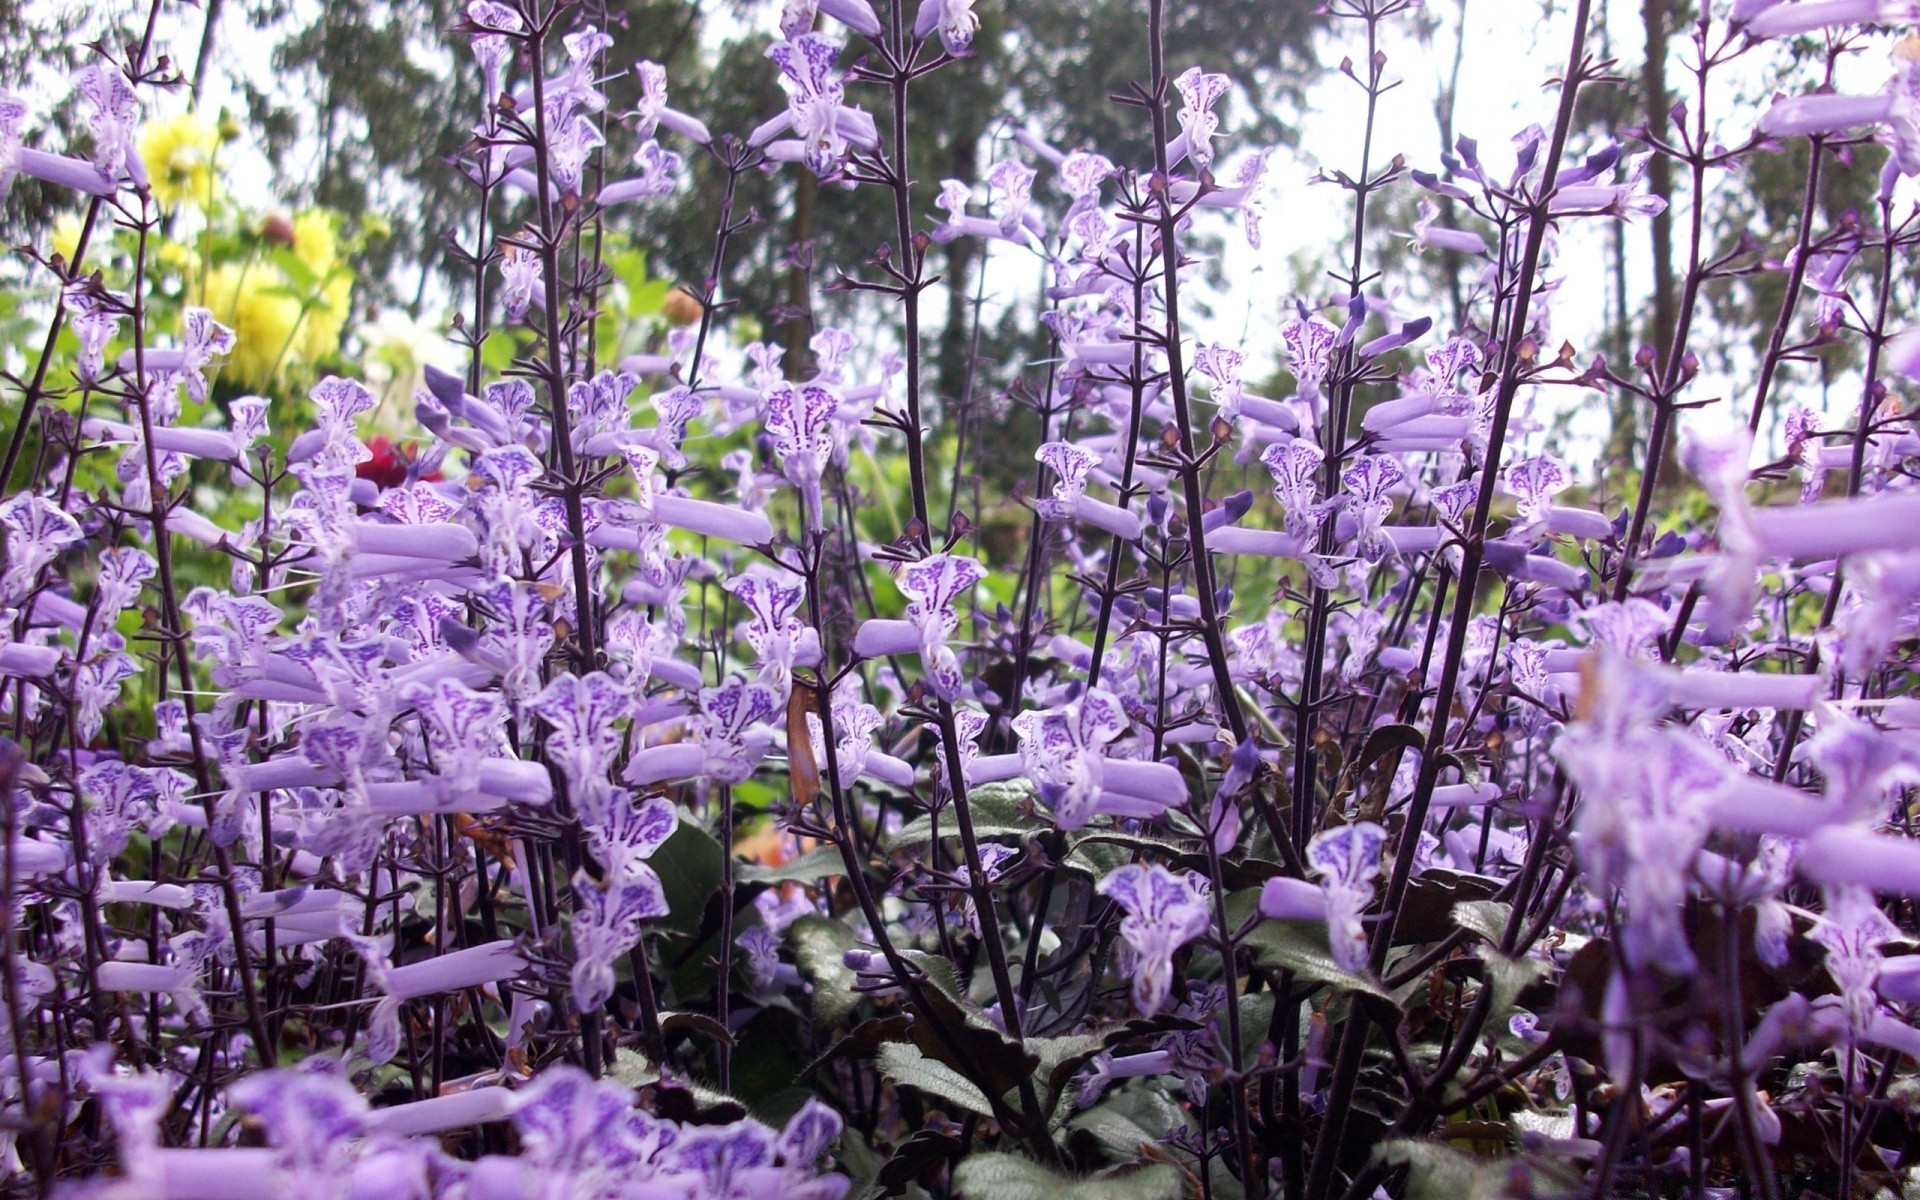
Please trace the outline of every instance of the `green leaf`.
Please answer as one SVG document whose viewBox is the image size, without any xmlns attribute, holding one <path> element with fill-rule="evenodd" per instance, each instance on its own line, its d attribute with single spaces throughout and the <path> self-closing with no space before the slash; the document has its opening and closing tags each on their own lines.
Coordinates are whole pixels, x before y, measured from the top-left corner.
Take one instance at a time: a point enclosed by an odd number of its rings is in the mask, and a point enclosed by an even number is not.
<svg viewBox="0 0 1920 1200">
<path fill-rule="evenodd" d="M 902 948 L 898 952 L 902 959 L 918 967 L 936 987 L 957 1002 L 963 998 L 956 970 L 952 961 L 940 954 Z"/>
<path fill-rule="evenodd" d="M 843 923 L 809 915 L 796 920 L 787 933 L 800 972 L 813 986 L 813 1009 L 818 1022 L 830 1026 L 837 1025 L 853 1011 L 860 998 L 855 989 L 856 973 L 844 964 L 844 953 L 856 945 L 856 934 Z"/>
<path fill-rule="evenodd" d="M 659 928 L 690 937 L 698 931 L 709 896 L 720 887 L 724 879 L 724 857 L 718 841 L 700 825 L 698 820 L 683 811 L 677 829 L 648 862 L 661 878 L 670 914 L 660 922 Z"/>
<path fill-rule="evenodd" d="M 320 277 L 290 249 L 283 248 L 272 251 L 271 258 L 296 291 L 292 293 L 297 298 L 301 298 L 315 291 L 322 281 Z"/>
<path fill-rule="evenodd" d="M 1510 904 L 1491 900 L 1479 900 L 1456 904 L 1452 911 L 1453 922 L 1457 925 L 1476 934 L 1493 946 L 1499 946 L 1511 919 L 1512 911 Z"/>
<path fill-rule="evenodd" d="M 887 1043 L 880 1046 L 876 1057 L 882 1073 L 897 1084 L 914 1088 L 936 1099 L 945 1101 L 986 1117 L 994 1116 L 993 1108 L 985 1095 L 953 1068 L 927 1057 L 910 1044 Z"/>
<path fill-rule="evenodd" d="M 630 285 L 627 309 L 630 317 L 650 316 L 660 313 L 672 285 L 664 280 L 652 280 L 637 286 Z"/>
<path fill-rule="evenodd" d="M 1175 859 L 1182 858 L 1187 852 L 1187 847 L 1165 840 L 1118 831 L 1105 830 L 1081 836 L 1073 841 L 1064 865 L 1070 868 L 1090 869 L 1094 875 L 1104 875 L 1133 860 L 1136 854 L 1143 853 Z"/>
<path fill-rule="evenodd" d="M 1020 837 L 1046 827 L 1046 823 L 1031 810 L 1038 793 L 1030 781 L 1021 779 L 980 785 L 968 790 L 968 805 L 976 837 L 984 839 Z M 923 814 L 906 823 L 889 841 L 889 850 L 896 850 L 929 843 L 933 829 L 931 815 Z M 943 811 L 939 825 L 942 839 L 959 836 L 957 820 L 951 811 Z"/>
<path fill-rule="evenodd" d="M 1052 1038 L 1030 1037 L 1026 1039 L 1027 1048 L 1039 1056 L 1041 1065 L 1038 1074 L 1046 1080 L 1047 1088 L 1043 1098 L 1049 1113 L 1055 1108 L 1079 1069 L 1107 1046 L 1107 1039 L 1097 1035 L 1075 1035 Z"/>
<path fill-rule="evenodd" d="M 878 1196 L 889 1196 L 901 1193 L 930 1166 L 963 1153 L 964 1143 L 954 1135 L 922 1128 L 898 1146 L 873 1179 Z"/>
<path fill-rule="evenodd" d="M 1179 1200 L 1184 1191 L 1184 1178 L 1177 1169 L 1165 1162 L 1088 1177 L 1073 1177 L 1014 1154 L 982 1153 L 967 1157 L 954 1172 L 954 1188 L 961 1200 Z"/>
<path fill-rule="evenodd" d="M 737 871 L 737 879 L 743 883 L 771 883 L 794 882 L 811 884 L 830 876 L 842 876 L 846 873 L 843 858 L 837 848 L 821 846 L 810 850 L 781 866 L 771 867 L 758 864 L 742 864 Z"/>
<path fill-rule="evenodd" d="M 1409 1167 L 1407 1194 L 1410 1200 L 1490 1200 L 1507 1195 L 1506 1184 L 1508 1159 L 1482 1159 L 1440 1143 L 1395 1139 L 1381 1144 L 1374 1153 L 1389 1165 Z"/>
<path fill-rule="evenodd" d="M 1531 959 L 1510 957 L 1498 949 L 1512 918 L 1511 904 L 1490 900 L 1455 904 L 1452 915 L 1455 924 L 1477 935 L 1488 944 L 1479 952 L 1484 968 L 1486 985 L 1491 988 L 1495 1017 L 1504 1017 L 1520 992 L 1547 974 L 1546 965 Z"/>
<path fill-rule="evenodd" d="M 1493 1012 L 1496 1019 L 1504 1027 L 1506 1016 L 1521 991 L 1548 975 L 1546 964 L 1532 958 L 1514 958 L 1485 948 L 1481 953 L 1488 985 L 1492 990 Z"/>
<path fill-rule="evenodd" d="M 1242 945 L 1253 953 L 1260 964 L 1270 970 L 1287 970 L 1304 980 L 1327 984 L 1338 990 L 1354 991 L 1390 1000 L 1390 996 L 1375 981 L 1341 968 L 1331 955 L 1325 922 L 1300 920 L 1267 920 L 1256 925 L 1243 940 Z"/>
</svg>

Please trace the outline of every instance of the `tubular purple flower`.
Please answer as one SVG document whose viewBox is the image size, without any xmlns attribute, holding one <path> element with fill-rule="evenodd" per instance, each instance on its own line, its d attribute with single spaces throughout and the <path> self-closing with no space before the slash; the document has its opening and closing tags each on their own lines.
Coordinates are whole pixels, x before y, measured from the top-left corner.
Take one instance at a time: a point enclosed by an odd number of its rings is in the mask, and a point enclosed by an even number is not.
<svg viewBox="0 0 1920 1200">
<path fill-rule="evenodd" d="M 406 1137 L 441 1133 L 473 1126 L 510 1120 L 515 1109 L 516 1094 L 503 1087 L 475 1087 L 468 1090 L 378 1109 L 372 1119 L 383 1134 Z"/>
<path fill-rule="evenodd" d="M 1309 867 L 1318 876 L 1325 898 L 1330 948 L 1337 963 L 1346 971 L 1357 972 L 1368 968 L 1368 940 L 1361 917 L 1371 903 L 1387 833 L 1380 825 L 1364 821 L 1320 832 L 1310 842 L 1305 853 Z"/>
<path fill-rule="evenodd" d="M 764 515 L 717 503 L 669 495 L 658 495 L 653 498 L 652 517 L 661 523 L 702 535 L 729 540 L 744 546 L 770 545 L 774 539 L 772 525 Z"/>
<path fill-rule="evenodd" d="M 83 160 L 47 153 L 30 148 L 17 148 L 12 167 L 19 172 L 52 184 L 95 196 L 110 197 L 118 190 L 117 184 L 103 178 L 94 165 Z M 9 174 L 0 161 L 0 180 L 6 180 Z M 4 149 L 0 147 L 0 156 L 4 156 Z"/>
<path fill-rule="evenodd" d="M 1360 359 L 1370 359 L 1408 345 L 1424 336 L 1432 326 L 1432 317 L 1421 317 L 1402 323 L 1397 330 L 1372 340 L 1362 345 L 1357 352 Z"/>
<path fill-rule="evenodd" d="M 1695 709 L 1754 708 L 1789 709 L 1808 709 L 1825 693 L 1826 684 L 1815 674 L 1761 674 L 1748 671 L 1723 672 L 1692 668 L 1662 673 L 1675 707 Z"/>
<path fill-rule="evenodd" d="M 1759 121 L 1756 132 L 1768 137 L 1806 136 L 1837 132 L 1845 129 L 1885 122 L 1891 110 L 1891 99 L 1885 95 L 1860 96 L 1829 94 L 1812 94 L 1776 100 Z"/>
<path fill-rule="evenodd" d="M 1920 5 L 1908 0 L 1799 0 L 1799 2 L 1773 5 L 1752 14 L 1744 23 L 1745 33 L 1756 38 L 1791 37 L 1838 25 L 1877 24 L 1900 25 L 1920 20 Z M 1740 24 L 1738 7 L 1734 23 Z"/>
<path fill-rule="evenodd" d="M 1562 507 L 1555 505 L 1547 512 L 1545 527 L 1549 533 L 1599 540 L 1610 540 L 1617 535 L 1611 520 L 1601 513 L 1586 509 Z"/>
<path fill-rule="evenodd" d="M 1734 0 L 1729 20 L 1736 29 L 1744 26 L 1761 14 L 1784 2 L 1784 0 Z"/>
<path fill-rule="evenodd" d="M 1488 249 L 1485 239 L 1477 233 L 1438 225 L 1441 214 L 1440 206 L 1429 200 L 1422 200 L 1418 217 L 1409 236 L 1414 244 L 1458 253 L 1471 257 L 1485 256 Z"/>
<path fill-rule="evenodd" d="M 1265 882 L 1258 905 L 1261 915 L 1269 919 L 1288 920 L 1327 920 L 1329 909 L 1327 892 L 1310 881 L 1275 876 Z"/>
<path fill-rule="evenodd" d="M 1801 874 L 1809 879 L 1830 886 L 1861 886 L 1886 894 L 1920 896 L 1920 841 L 1897 836 L 1883 836 L 1855 827 L 1827 827 L 1810 833 L 1795 864 Z"/>
<path fill-rule="evenodd" d="M 28 678 L 37 678 L 51 675 L 63 661 L 64 653 L 58 646 L 39 646 L 14 642 L 0 644 L 0 675 Z"/>
<path fill-rule="evenodd" d="M 233 434 L 227 431 L 155 425 L 152 431 L 152 444 L 157 450 L 222 461 L 241 461 L 245 450 Z M 137 443 L 140 432 L 127 424 L 89 417 L 82 425 L 83 435 L 105 441 L 124 443 Z"/>
<path fill-rule="evenodd" d="M 1430 802 L 1432 806 L 1442 808 L 1477 807 L 1494 803 L 1501 799 L 1503 792 L 1501 786 L 1492 782 L 1483 782 L 1478 784 L 1464 783 L 1438 786 L 1433 789 Z"/>
<path fill-rule="evenodd" d="M 974 0 L 921 0 L 913 27 L 913 37 L 924 40 L 937 30 L 945 50 L 950 56 L 961 57 L 970 54 L 971 41 L 980 28 L 979 18 L 973 11 Z M 826 11 L 828 0 L 822 0 L 822 10 Z"/>
<path fill-rule="evenodd" d="M 1703 801 L 1703 817 L 1717 829 L 1798 838 L 1807 837 L 1838 822 L 1846 821 L 1849 815 L 1842 806 L 1773 781 L 1747 774 L 1735 773 Z"/>
<path fill-rule="evenodd" d="M 1914 327 L 1897 336 L 1889 343 L 1884 352 L 1884 359 L 1887 369 L 1911 379 L 1920 379 L 1920 327 Z"/>
<path fill-rule="evenodd" d="M 1876 551 L 1899 551 L 1920 549 L 1920 493 L 1893 493 L 1806 505 L 1776 506 L 1753 509 L 1749 519 L 1755 543 L 1762 552 L 1783 558 L 1822 559 Z"/>
<path fill-rule="evenodd" d="M 819 11 L 865 38 L 875 38 L 885 32 L 885 25 L 881 25 L 872 5 L 864 0 L 818 0 Z"/>
</svg>

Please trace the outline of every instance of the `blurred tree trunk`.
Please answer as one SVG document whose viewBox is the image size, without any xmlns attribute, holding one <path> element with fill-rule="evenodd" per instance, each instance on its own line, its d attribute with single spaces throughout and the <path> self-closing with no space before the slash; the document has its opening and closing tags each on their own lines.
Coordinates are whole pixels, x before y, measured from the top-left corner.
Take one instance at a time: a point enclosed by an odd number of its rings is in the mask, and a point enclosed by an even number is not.
<svg viewBox="0 0 1920 1200">
<path fill-rule="evenodd" d="M 789 271 L 787 281 L 783 368 L 787 378 L 797 380 L 810 378 L 814 372 L 810 342 L 814 327 L 810 294 L 811 266 L 797 261 Z M 813 252 L 807 244 L 814 236 L 814 209 L 818 188 L 817 179 L 810 170 L 797 173 L 793 210 L 789 225 L 789 243 L 792 255 L 810 265 Z"/>
<path fill-rule="evenodd" d="M 1676 326 L 1677 287 L 1673 262 L 1672 202 L 1674 190 L 1671 160 L 1656 153 L 1650 160 L 1647 176 L 1649 193 L 1667 203 L 1665 208 L 1649 221 L 1653 280 L 1649 322 L 1645 335 L 1664 373 Z M 1646 49 L 1641 74 L 1642 119 L 1649 130 L 1666 130 L 1672 101 L 1667 84 L 1670 25 L 1674 17 L 1671 0 L 1642 0 L 1642 18 Z M 1624 429 L 1615 429 L 1615 445 L 1620 456 L 1630 455 L 1637 444 L 1637 421 L 1629 419 Z M 1663 460 L 1671 456 L 1671 438 L 1662 451 Z M 1671 475 L 1663 466 L 1662 475 Z"/>
</svg>

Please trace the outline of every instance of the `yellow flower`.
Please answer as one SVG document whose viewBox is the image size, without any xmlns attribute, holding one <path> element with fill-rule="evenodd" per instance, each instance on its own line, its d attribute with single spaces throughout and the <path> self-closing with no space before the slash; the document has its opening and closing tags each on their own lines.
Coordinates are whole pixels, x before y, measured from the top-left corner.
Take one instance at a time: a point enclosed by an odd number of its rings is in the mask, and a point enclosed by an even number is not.
<svg viewBox="0 0 1920 1200">
<path fill-rule="evenodd" d="M 171 209 L 183 203 L 199 207 L 210 206 L 216 184 L 213 169 L 214 156 L 221 142 L 217 127 L 196 114 L 186 113 L 173 118 L 146 123 L 139 134 L 138 149 L 147 168 L 153 195 L 162 207 Z"/>
<path fill-rule="evenodd" d="M 338 214 L 326 209 L 309 209 L 293 219 L 293 252 L 296 258 L 322 281 L 316 294 L 308 298 L 308 308 L 297 340 L 300 357 L 309 362 L 320 361 L 337 351 L 350 308 L 353 281 L 352 272 L 339 262 Z"/>
<path fill-rule="evenodd" d="M 298 345 L 301 358 L 309 362 L 321 361 L 337 352 L 351 305 L 352 277 L 343 271 L 329 280 L 311 302 L 301 329 Z"/>
<path fill-rule="evenodd" d="M 289 342 L 297 333 L 296 323 L 300 321 L 300 302 L 290 295 L 272 294 L 287 287 L 282 273 L 266 264 L 227 264 L 214 269 L 206 279 L 204 291 L 194 301 L 210 310 L 216 320 L 235 331 L 236 344 L 223 375 L 244 388 L 264 391 L 272 381 L 276 366 L 299 353 Z"/>
<path fill-rule="evenodd" d="M 76 214 L 70 212 L 60 214 L 56 219 L 50 240 L 50 245 L 53 252 L 59 254 L 68 264 L 72 263 L 78 244 L 83 225 L 81 218 Z"/>
<path fill-rule="evenodd" d="M 296 257 L 317 276 L 325 277 L 335 264 L 338 257 L 338 214 L 326 209 L 307 209 L 293 219 L 293 250 Z"/>
</svg>

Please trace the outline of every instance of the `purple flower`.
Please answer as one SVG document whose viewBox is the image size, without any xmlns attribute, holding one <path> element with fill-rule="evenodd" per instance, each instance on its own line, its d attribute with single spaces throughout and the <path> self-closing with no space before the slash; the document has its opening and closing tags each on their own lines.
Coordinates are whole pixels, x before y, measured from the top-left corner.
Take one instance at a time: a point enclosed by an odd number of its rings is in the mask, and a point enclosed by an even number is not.
<svg viewBox="0 0 1920 1200">
<path fill-rule="evenodd" d="M 698 715 L 692 720 L 692 731 L 705 756 L 705 773 L 715 781 L 735 785 L 750 777 L 758 760 L 764 753 L 771 735 L 762 727 L 783 710 L 783 698 L 765 683 L 749 682 L 735 675 L 719 686 L 701 690 Z"/>
<path fill-rule="evenodd" d="M 1324 900 L 1330 947 L 1339 967 L 1352 973 L 1366 970 L 1368 962 L 1368 941 L 1362 919 L 1373 898 L 1374 882 L 1380 871 L 1381 854 L 1387 836 L 1384 828 L 1370 822 L 1359 822 L 1317 833 L 1306 849 L 1307 865 L 1317 875 Z M 1263 893 L 1263 912 L 1267 904 Z"/>
<path fill-rule="evenodd" d="M 1175 873 L 1158 864 L 1127 864 L 1101 879 L 1097 886 L 1098 893 L 1111 897 L 1127 915 L 1120 925 L 1121 934 L 1136 956 L 1137 966 L 1131 991 L 1137 1010 L 1148 1017 L 1163 1008 L 1172 986 L 1173 957 L 1181 947 L 1206 933 L 1210 925 L 1209 900 L 1211 890 L 1206 878 L 1193 871 Z"/>
<path fill-rule="evenodd" d="M 980 27 L 980 20 L 973 10 L 974 0 L 921 0 L 913 28 L 914 37 L 924 39 L 937 30 L 946 52 L 956 58 L 969 55 L 972 40 Z"/>
<path fill-rule="evenodd" d="M 1740 8 L 1736 7 L 1734 20 L 1750 37 L 1761 38 L 1796 36 L 1837 25 L 1864 24 L 1902 25 L 1920 20 L 1920 6 L 1909 0 L 1800 0 L 1794 3 L 1780 3 L 1776 0 L 1743 21 Z M 1752 0 L 1742 0 L 1742 5 L 1750 10 L 1754 7 Z"/>
<path fill-rule="evenodd" d="M 110 187 L 116 186 L 124 175 L 139 171 L 135 182 L 144 184 L 144 169 L 131 144 L 138 119 L 138 102 L 130 82 L 120 70 L 112 66 L 95 64 L 79 69 L 74 78 L 75 88 L 89 103 L 88 125 L 93 139 L 93 165 L 101 180 Z"/>
<path fill-rule="evenodd" d="M 1214 156 L 1212 140 L 1219 127 L 1219 117 L 1211 110 L 1227 90 L 1231 80 L 1226 75 L 1207 73 L 1193 65 L 1174 79 L 1173 83 L 1183 102 L 1175 114 L 1182 131 L 1167 149 L 1169 167 L 1189 157 L 1196 167 L 1204 170 L 1211 166 Z"/>
<path fill-rule="evenodd" d="M 1476 257 L 1485 255 L 1488 251 L 1485 240 L 1481 235 L 1465 230 L 1445 227 L 1438 224 L 1442 213 L 1439 205 L 1431 200 L 1422 200 L 1419 207 L 1419 215 L 1413 226 L 1410 236 L 1411 243 Z"/>
<path fill-rule="evenodd" d="M 367 1019 L 368 1055 L 376 1064 L 390 1061 L 398 1052 L 401 1042 L 400 1009 L 406 1001 L 424 996 L 464 990 L 513 978 L 526 970 L 528 964 L 512 942 L 500 941 L 455 951 L 402 966 L 391 965 L 392 936 L 361 937 L 356 935 L 348 938 L 365 963 L 367 980 L 382 995 Z"/>
<path fill-rule="evenodd" d="M 518 14 L 510 5 L 489 0 L 471 0 L 466 9 L 467 20 L 474 30 L 470 38 L 471 49 L 482 70 L 484 82 L 484 96 L 490 110 L 502 94 L 504 71 L 513 57 L 513 36 L 522 32 L 523 23 Z"/>
<path fill-rule="evenodd" d="M 850 141 L 864 145 L 877 144 L 877 133 L 866 113 L 844 106 L 844 83 L 834 67 L 841 46 L 820 34 L 805 33 L 791 40 L 775 43 L 766 53 L 781 73 L 781 84 L 788 97 L 787 113 L 759 129 L 748 140 L 762 146 L 784 129 L 791 129 L 798 139 L 798 158 L 817 175 L 826 178 L 836 175 L 848 154 Z"/>
<path fill-rule="evenodd" d="M 809 529 L 818 534 L 826 528 L 820 492 L 821 478 L 835 453 L 834 420 L 841 400 L 830 388 L 817 384 L 793 385 L 781 381 L 765 394 L 765 428 L 773 440 L 774 452 L 783 474 L 802 493 Z"/>
<path fill-rule="evenodd" d="M 1295 437 L 1270 445 L 1261 453 L 1261 462 L 1267 467 L 1275 482 L 1272 494 L 1281 505 L 1287 533 L 1297 538 L 1311 538 L 1334 506 L 1319 503 L 1320 473 L 1325 454 L 1316 443 L 1307 438 Z"/>
<path fill-rule="evenodd" d="M 757 564 L 723 584 L 724 589 L 741 601 L 751 616 L 740 628 L 758 657 L 761 681 L 783 696 L 788 691 L 793 665 L 818 661 L 818 638 L 796 614 L 805 600 L 805 585 L 800 576 L 783 569 Z"/>
<path fill-rule="evenodd" d="M 1036 510 L 1049 519 L 1060 520 L 1079 518 L 1106 532 L 1130 541 L 1140 537 L 1142 526 L 1139 518 L 1124 508 L 1085 496 L 1085 489 L 1089 473 L 1100 464 L 1100 456 L 1081 446 L 1066 442 L 1048 442 L 1036 450 L 1035 459 L 1053 470 L 1057 480 L 1050 498 L 1036 502 Z"/>
<path fill-rule="evenodd" d="M 1356 523 L 1354 538 L 1357 554 L 1367 558 L 1375 558 L 1391 547 L 1382 533 L 1382 524 L 1394 505 L 1393 491 L 1404 479 L 1404 471 L 1395 459 L 1381 455 L 1360 455 L 1341 475 L 1346 502 L 1345 511 L 1352 515 Z"/>
<path fill-rule="evenodd" d="M 526 707 L 549 725 L 548 750 L 571 784 L 580 789 L 603 782 L 623 737 L 617 723 L 631 714 L 631 693 L 603 671 L 582 676 L 559 675 Z"/>
<path fill-rule="evenodd" d="M 855 637 L 854 652 L 866 657 L 918 651 L 929 687 L 943 700 L 957 700 L 966 689 L 958 658 L 947 642 L 959 627 L 960 617 L 955 607 L 988 573 L 976 560 L 958 555 L 936 554 L 902 568 L 896 584 L 908 601 L 904 620 L 873 619 L 863 623 Z"/>
<path fill-rule="evenodd" d="M 1160 764 L 1107 758 L 1106 748 L 1129 731 L 1131 724 L 1119 699 L 1101 688 L 1091 688 L 1075 699 L 1051 710 L 1029 710 L 1014 718 L 1013 727 L 1020 740 L 1020 756 L 1027 774 L 1039 785 L 1041 797 L 1054 814 L 1055 823 L 1062 829 L 1078 829 L 1100 812 L 1133 817 L 1154 817 L 1170 806 L 1185 802 L 1185 788 L 1176 769 Z"/>
<path fill-rule="evenodd" d="M 629 869 L 625 878 L 610 879 L 603 887 L 582 873 L 574 878 L 575 911 L 570 931 L 574 954 L 570 977 L 576 1011 L 595 1013 L 611 996 L 615 987 L 614 964 L 640 943 L 642 921 L 668 915 L 670 910 L 658 875 L 649 868 Z"/>
<path fill-rule="evenodd" d="M 35 587 L 41 572 L 64 551 L 81 541 L 84 535 L 77 521 L 57 505 L 38 494 L 23 491 L 0 505 L 0 526 L 5 532 L 6 570 L 0 577 L 0 606 L 10 606 L 22 602 Z"/>
<path fill-rule="evenodd" d="M 698 120 L 667 105 L 666 70 L 660 63 L 645 60 L 635 63 L 634 72 L 640 86 L 640 94 L 633 113 L 636 135 L 651 140 L 656 128 L 663 126 L 701 145 L 709 144 L 711 136 L 706 126 Z"/>
</svg>

